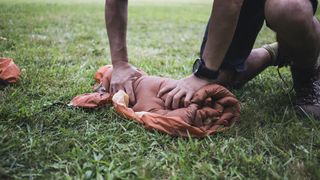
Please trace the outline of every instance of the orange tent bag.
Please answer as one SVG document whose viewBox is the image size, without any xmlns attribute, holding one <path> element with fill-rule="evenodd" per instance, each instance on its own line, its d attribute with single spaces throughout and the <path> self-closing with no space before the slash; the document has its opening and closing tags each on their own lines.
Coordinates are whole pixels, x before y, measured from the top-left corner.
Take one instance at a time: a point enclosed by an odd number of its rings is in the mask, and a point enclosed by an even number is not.
<svg viewBox="0 0 320 180">
<path fill-rule="evenodd" d="M 97 84 L 95 93 L 90 93 L 77 96 L 71 101 L 70 105 L 77 107 L 90 108 L 94 108 L 110 104 L 114 106 L 116 112 L 122 117 L 133 120 L 143 125 L 145 129 L 152 130 L 158 130 L 173 136 L 189 137 L 189 135 L 193 137 L 203 137 L 227 130 L 240 118 L 240 106 L 239 102 L 233 94 L 225 88 L 216 84 L 207 85 L 196 92 L 193 97 L 190 105 L 173 110 L 169 110 L 164 107 L 164 101 L 167 94 L 162 97 L 156 97 L 162 87 L 169 83 L 176 83 L 177 81 L 172 79 L 145 75 L 138 78 L 133 82 L 133 87 L 136 100 L 135 104 L 129 104 L 129 97 L 124 91 L 120 91 L 113 95 L 108 92 L 109 87 L 112 74 L 112 65 L 107 65 L 98 70 L 95 77 Z"/>
</svg>

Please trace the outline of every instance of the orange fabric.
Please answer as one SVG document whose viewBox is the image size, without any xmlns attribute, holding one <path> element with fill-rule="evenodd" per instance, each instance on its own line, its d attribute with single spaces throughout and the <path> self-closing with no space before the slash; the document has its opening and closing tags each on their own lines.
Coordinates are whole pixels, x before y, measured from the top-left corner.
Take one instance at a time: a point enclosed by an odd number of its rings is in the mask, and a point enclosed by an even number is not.
<svg viewBox="0 0 320 180">
<path fill-rule="evenodd" d="M 20 70 L 16 64 L 14 63 L 12 59 L 8 58 L 1 58 L 0 56 L 0 80 L 4 81 L 6 83 L 10 83 L 8 84 L 15 83 L 20 79 Z"/>
<path fill-rule="evenodd" d="M 136 102 L 129 105 L 129 97 L 125 92 L 121 91 L 112 96 L 107 91 L 109 88 L 112 71 L 112 66 L 108 65 L 99 69 L 95 75 L 95 79 L 98 84 L 95 93 L 81 95 L 74 98 L 71 102 L 72 106 L 89 108 L 93 108 L 112 103 L 116 111 L 120 116 L 137 121 L 149 130 L 157 130 L 175 136 L 188 137 L 186 136 L 202 137 L 224 131 L 230 127 L 235 121 L 239 120 L 240 114 L 240 104 L 234 95 L 222 86 L 215 84 L 209 85 L 202 88 L 193 95 L 192 102 L 189 106 L 180 108 L 175 110 L 169 110 L 164 107 L 164 103 L 166 95 L 158 99 L 157 95 L 161 88 L 166 85 L 177 82 L 176 80 L 165 78 L 144 75 L 134 81 L 133 84 L 134 93 L 136 97 Z"/>
</svg>

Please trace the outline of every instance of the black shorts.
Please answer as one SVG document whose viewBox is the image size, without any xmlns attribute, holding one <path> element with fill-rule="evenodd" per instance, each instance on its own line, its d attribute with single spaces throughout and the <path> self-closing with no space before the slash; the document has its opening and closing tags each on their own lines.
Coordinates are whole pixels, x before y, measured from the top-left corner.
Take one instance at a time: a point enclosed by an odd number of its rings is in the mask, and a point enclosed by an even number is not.
<svg viewBox="0 0 320 180">
<path fill-rule="evenodd" d="M 239 19 L 233 39 L 221 66 L 221 68 L 228 69 L 233 69 L 239 72 L 243 71 L 246 69 L 245 65 L 245 61 L 249 55 L 254 45 L 256 38 L 262 27 L 264 23 L 265 18 L 264 13 L 264 8 L 265 0 L 244 0 Z M 207 40 L 208 30 L 208 25 L 206 30 L 201 47 L 200 52 L 200 57 L 202 57 L 205 46 Z M 316 0 L 310 0 L 313 6 L 314 12 L 315 13 L 317 9 L 318 1 Z"/>
</svg>

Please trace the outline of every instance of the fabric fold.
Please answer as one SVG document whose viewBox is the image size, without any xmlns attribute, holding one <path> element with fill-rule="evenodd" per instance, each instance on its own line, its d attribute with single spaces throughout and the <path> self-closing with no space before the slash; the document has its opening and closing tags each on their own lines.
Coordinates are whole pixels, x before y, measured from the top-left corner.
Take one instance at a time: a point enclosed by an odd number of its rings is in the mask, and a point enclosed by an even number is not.
<svg viewBox="0 0 320 180">
<path fill-rule="evenodd" d="M 97 83 L 94 88 L 96 92 L 82 95 L 76 97 L 71 101 L 70 105 L 77 107 L 88 108 L 95 108 L 112 104 L 116 112 L 122 117 L 136 121 L 146 129 L 151 130 L 157 130 L 170 135 L 174 136 L 189 137 L 187 136 L 198 137 L 203 137 L 225 131 L 240 119 L 240 103 L 232 93 L 222 86 L 215 84 L 207 85 L 196 92 L 193 97 L 190 105 L 173 110 L 166 109 L 164 103 L 167 93 L 162 97 L 156 97 L 162 87 L 168 84 L 176 83 L 177 81 L 172 79 L 145 75 L 138 78 L 133 82 L 133 87 L 136 100 L 135 104 L 129 104 L 129 97 L 124 91 L 120 91 L 113 95 L 108 92 L 110 84 L 112 72 L 112 65 L 107 65 L 98 70 L 94 78 Z"/>
</svg>

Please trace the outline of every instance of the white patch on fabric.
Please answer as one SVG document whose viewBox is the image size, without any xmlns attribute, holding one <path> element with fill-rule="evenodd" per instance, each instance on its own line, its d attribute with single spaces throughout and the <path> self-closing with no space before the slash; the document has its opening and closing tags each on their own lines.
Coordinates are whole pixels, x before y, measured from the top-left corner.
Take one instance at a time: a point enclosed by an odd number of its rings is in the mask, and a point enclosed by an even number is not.
<svg viewBox="0 0 320 180">
<path fill-rule="evenodd" d="M 122 90 L 119 91 L 115 94 L 113 95 L 112 100 L 115 103 L 126 106 L 127 108 L 129 104 L 129 96 Z"/>
</svg>

